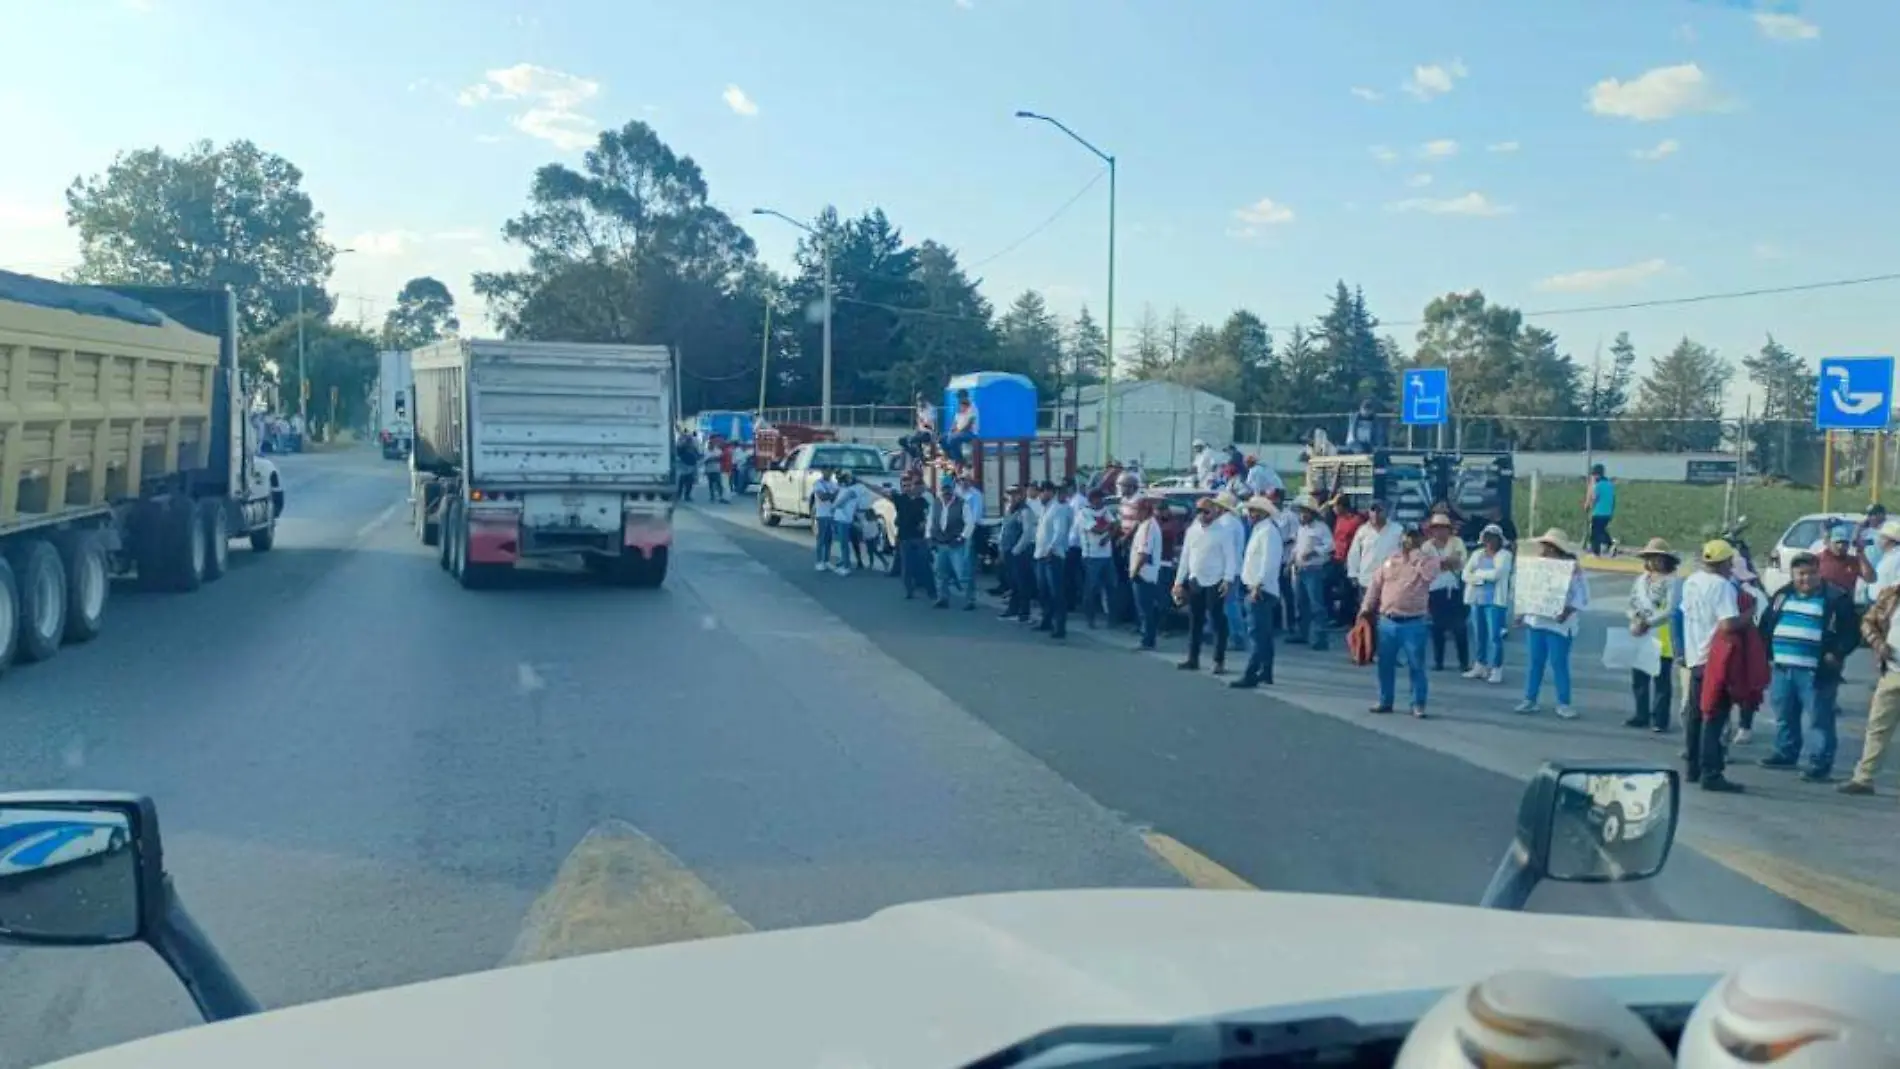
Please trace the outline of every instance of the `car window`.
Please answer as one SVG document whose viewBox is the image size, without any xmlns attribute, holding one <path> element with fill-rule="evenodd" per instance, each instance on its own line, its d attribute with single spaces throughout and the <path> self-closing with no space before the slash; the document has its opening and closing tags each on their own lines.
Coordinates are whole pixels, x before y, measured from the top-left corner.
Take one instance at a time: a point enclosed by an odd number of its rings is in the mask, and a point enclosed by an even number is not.
<svg viewBox="0 0 1900 1069">
<path fill-rule="evenodd" d="M 1783 538 L 1782 545 L 1803 550 L 1808 549 L 1821 539 L 1823 532 L 1822 522 L 1811 518 L 1797 521 Z"/>
<path fill-rule="evenodd" d="M 881 454 L 872 448 L 853 446 L 824 446 L 814 448 L 813 465 L 829 470 L 846 469 L 856 473 L 883 474 L 887 469 Z"/>
</svg>

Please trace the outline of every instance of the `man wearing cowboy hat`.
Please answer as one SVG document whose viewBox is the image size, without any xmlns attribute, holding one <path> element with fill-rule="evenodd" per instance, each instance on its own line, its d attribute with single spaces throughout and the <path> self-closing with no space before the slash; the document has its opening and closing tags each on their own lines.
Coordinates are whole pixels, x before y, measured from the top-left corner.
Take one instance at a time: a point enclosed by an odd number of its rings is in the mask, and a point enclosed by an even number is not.
<svg viewBox="0 0 1900 1069">
<path fill-rule="evenodd" d="M 1266 494 L 1255 494 L 1242 505 L 1255 520 L 1243 557 L 1240 577 L 1249 603 L 1252 646 L 1242 677 L 1229 685 L 1237 689 L 1252 689 L 1260 684 L 1273 682 L 1274 652 L 1273 637 L 1278 609 L 1280 579 L 1284 571 L 1284 539 L 1280 526 L 1273 521 L 1280 511 Z"/>
<path fill-rule="evenodd" d="M 1245 653 L 1250 647 L 1249 638 L 1248 609 L 1241 583 L 1231 583 L 1227 590 L 1222 608 L 1228 624 L 1229 647 L 1233 652 Z M 1213 526 L 1231 540 L 1236 561 L 1243 557 L 1247 546 L 1249 525 L 1240 515 L 1240 502 L 1232 490 L 1224 490 L 1215 498 L 1222 511 Z"/>
<path fill-rule="evenodd" d="M 1388 503 L 1375 498 L 1367 503 L 1367 520 L 1356 532 L 1349 548 L 1346 563 L 1348 574 L 1356 586 L 1361 600 L 1379 566 L 1385 561 L 1398 553 L 1403 532 L 1400 526 L 1390 521 Z"/>
<path fill-rule="evenodd" d="M 1289 642 L 1308 642 L 1315 651 L 1327 650 L 1327 587 L 1328 571 L 1333 559 L 1333 533 L 1321 517 L 1320 506 L 1310 494 L 1300 494 L 1290 505 L 1297 518 L 1297 526 L 1290 556 L 1299 605 L 1296 612 L 1304 633 L 1294 633 Z"/>
<path fill-rule="evenodd" d="M 1214 675 L 1223 674 L 1228 638 L 1228 625 L 1223 609 L 1223 599 L 1228 588 L 1238 582 L 1241 562 L 1230 537 L 1213 526 L 1223 510 L 1217 498 L 1207 497 L 1197 502 L 1197 517 L 1184 534 L 1173 593 L 1176 602 L 1186 604 L 1190 625 L 1188 657 L 1177 668 L 1190 671 L 1199 669 L 1201 648 L 1210 622 L 1214 633 Z"/>
</svg>

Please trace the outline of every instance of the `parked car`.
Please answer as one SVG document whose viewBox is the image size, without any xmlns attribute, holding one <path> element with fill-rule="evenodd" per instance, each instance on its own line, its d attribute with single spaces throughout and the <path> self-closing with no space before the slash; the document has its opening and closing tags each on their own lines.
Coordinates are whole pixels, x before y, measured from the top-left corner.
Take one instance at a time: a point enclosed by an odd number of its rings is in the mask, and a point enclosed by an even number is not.
<svg viewBox="0 0 1900 1069">
<path fill-rule="evenodd" d="M 1843 525 L 1856 530 L 1864 519 L 1861 514 L 1838 512 L 1805 514 L 1790 525 L 1761 564 L 1761 581 L 1764 592 L 1772 595 L 1789 581 L 1790 566 L 1794 557 L 1801 553 L 1819 551 L 1830 528 Z M 1862 536 L 1863 545 L 1873 542 L 1876 533 L 1869 528 Z M 1855 600 L 1860 601 L 1865 587 L 1864 583 L 1856 583 Z"/>
</svg>

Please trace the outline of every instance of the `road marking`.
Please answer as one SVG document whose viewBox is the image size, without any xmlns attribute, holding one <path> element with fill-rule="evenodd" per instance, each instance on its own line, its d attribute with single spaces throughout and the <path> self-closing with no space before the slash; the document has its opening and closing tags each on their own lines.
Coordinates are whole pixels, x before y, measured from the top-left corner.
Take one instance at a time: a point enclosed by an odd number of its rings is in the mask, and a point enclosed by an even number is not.
<svg viewBox="0 0 1900 1069">
<path fill-rule="evenodd" d="M 517 687 L 520 694 L 525 695 L 534 693 L 545 688 L 545 682 L 532 665 L 526 662 L 520 662 L 517 667 Z"/>
<path fill-rule="evenodd" d="M 379 528 L 389 522 L 400 512 L 409 506 L 404 502 L 397 502 L 392 504 L 381 513 L 358 528 L 352 537 L 352 543 L 359 543 L 365 540 Z"/>
<path fill-rule="evenodd" d="M 1256 886 L 1218 863 L 1176 839 L 1161 833 L 1148 831 L 1142 833 L 1143 841 L 1154 854 L 1184 877 L 1193 888 L 1208 890 L 1235 890 L 1244 891 L 1259 890 Z"/>
<path fill-rule="evenodd" d="M 1850 931 L 1869 936 L 1900 937 L 1900 893 L 1820 871 L 1789 860 L 1699 837 L 1686 840 L 1686 844 L 1726 867 L 1775 892 L 1804 905 Z"/>
<path fill-rule="evenodd" d="M 607 820 L 590 829 L 564 861 L 552 883 L 531 907 L 515 945 L 503 964 L 514 965 L 629 948 L 748 933 L 753 928 L 664 847 L 625 821 Z"/>
</svg>

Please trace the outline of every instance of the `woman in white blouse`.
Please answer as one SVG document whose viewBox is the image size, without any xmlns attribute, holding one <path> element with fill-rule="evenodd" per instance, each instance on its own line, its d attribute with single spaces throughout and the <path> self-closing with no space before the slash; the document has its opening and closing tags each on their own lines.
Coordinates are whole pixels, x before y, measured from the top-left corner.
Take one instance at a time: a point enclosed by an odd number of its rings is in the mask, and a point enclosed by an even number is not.
<svg viewBox="0 0 1900 1069">
<path fill-rule="evenodd" d="M 1550 667 L 1557 694 L 1556 715 L 1564 720 L 1576 719 L 1578 715 L 1573 706 L 1570 667 L 1572 646 L 1578 627 L 1577 614 L 1589 604 L 1587 583 L 1580 567 L 1575 564 L 1578 548 L 1561 529 L 1553 528 L 1533 541 L 1542 559 L 1571 562 L 1569 582 L 1561 608 L 1554 617 L 1528 613 L 1523 616 L 1529 665 L 1523 699 L 1513 711 L 1520 714 L 1536 713 L 1544 669 Z"/>
<path fill-rule="evenodd" d="M 1672 704 L 1673 666 L 1676 656 L 1678 626 L 1675 622 L 1681 606 L 1682 579 L 1676 574 L 1681 560 L 1662 538 L 1653 538 L 1638 552 L 1646 570 L 1633 581 L 1627 612 L 1631 634 L 1639 636 L 1654 635 L 1660 647 L 1660 671 L 1653 677 L 1631 668 L 1631 683 L 1634 701 L 1633 715 L 1624 723 L 1630 727 L 1648 727 L 1652 732 L 1663 733 L 1669 729 Z"/>
<path fill-rule="evenodd" d="M 1474 641 L 1473 664 L 1467 676 L 1474 679 L 1482 678 L 1493 684 L 1502 682 L 1503 644 L 1508 623 L 1514 556 L 1504 545 L 1504 533 L 1500 525 L 1492 524 L 1482 528 L 1479 547 L 1470 554 L 1464 566 L 1465 603 L 1470 611 Z"/>
</svg>

